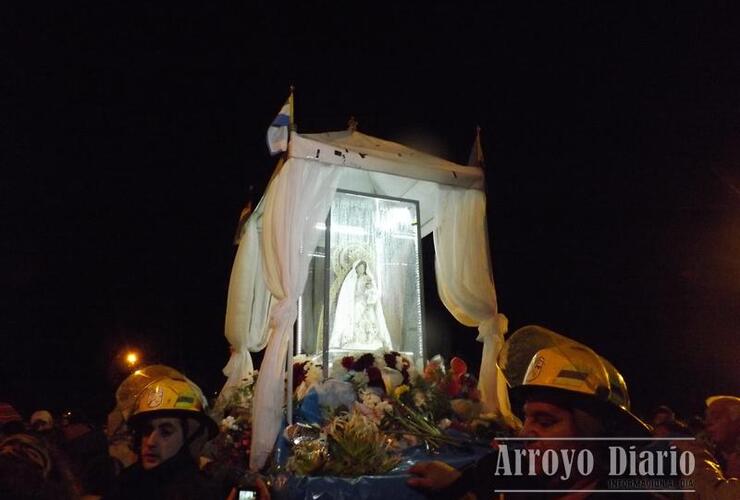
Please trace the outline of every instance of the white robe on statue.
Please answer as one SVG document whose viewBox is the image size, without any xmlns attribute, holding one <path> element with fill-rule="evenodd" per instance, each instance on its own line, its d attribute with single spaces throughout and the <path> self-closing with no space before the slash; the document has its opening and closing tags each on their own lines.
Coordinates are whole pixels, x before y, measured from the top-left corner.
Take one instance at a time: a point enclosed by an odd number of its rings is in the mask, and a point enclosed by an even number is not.
<svg viewBox="0 0 740 500">
<path fill-rule="evenodd" d="M 380 294 L 374 279 L 365 262 L 358 260 L 353 265 L 343 282 L 339 294 L 330 339 L 329 348 L 334 349 L 371 350 L 386 349 L 392 349 L 390 335 L 386 325 L 380 298 Z M 358 276 L 357 269 L 359 263 L 365 264 L 365 273 Z"/>
</svg>

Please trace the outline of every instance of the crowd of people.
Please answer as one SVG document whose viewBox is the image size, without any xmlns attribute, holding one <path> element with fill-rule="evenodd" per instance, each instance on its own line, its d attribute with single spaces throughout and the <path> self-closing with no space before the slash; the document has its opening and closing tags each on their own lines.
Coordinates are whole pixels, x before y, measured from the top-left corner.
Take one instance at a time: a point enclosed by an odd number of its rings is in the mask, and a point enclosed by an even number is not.
<svg viewBox="0 0 740 500">
<path fill-rule="evenodd" d="M 542 327 L 528 326 L 515 331 L 508 340 L 499 361 L 510 385 L 509 394 L 514 408 L 519 408 L 522 421 L 514 441 L 494 440 L 495 452 L 461 471 L 437 461 L 418 463 L 411 467 L 409 484 L 441 498 L 477 497 L 490 498 L 492 492 L 508 492 L 536 498 L 542 495 L 564 499 L 587 498 L 612 498 L 616 495 L 649 498 L 740 499 L 740 469 L 740 397 L 724 395 L 706 399 L 705 418 L 694 416 L 686 423 L 678 419 L 671 408 L 662 404 L 653 411 L 647 424 L 632 411 L 625 380 L 612 364 L 588 347 Z M 528 463 L 524 473 L 509 470 L 508 461 L 524 455 Z M 576 456 L 579 460 L 578 467 L 572 467 Z M 508 449 L 519 446 L 511 456 Z M 558 457 L 564 467 L 558 469 Z"/>
<path fill-rule="evenodd" d="M 511 403 L 520 411 L 522 426 L 516 431 L 523 450 L 529 453 L 531 474 L 525 477 L 495 474 L 501 467 L 501 450 L 515 443 L 495 440 L 490 454 L 460 471 L 440 461 L 419 462 L 410 467 L 408 485 L 421 493 L 436 498 L 509 498 L 504 491 L 523 492 L 518 497 L 537 497 L 548 490 L 553 498 L 613 498 L 616 493 L 608 493 L 605 474 L 598 474 L 600 464 L 605 458 L 604 439 L 632 438 L 643 439 L 640 446 L 691 452 L 695 460 L 687 485 L 691 492 L 634 493 L 641 498 L 740 499 L 740 398 L 733 396 L 714 396 L 707 398 L 705 416 L 681 420 L 669 406 L 657 406 L 645 422 L 631 411 L 624 381 L 614 368 L 590 350 L 578 344 L 537 350 L 528 364 L 522 383 L 510 388 Z M 227 480 L 210 475 L 201 457 L 204 444 L 218 433 L 217 425 L 207 412 L 207 400 L 197 385 L 173 369 L 143 381 L 130 396 L 131 405 L 110 414 L 106 427 L 97 428 L 81 415 L 69 412 L 55 417 L 49 410 L 34 411 L 26 421 L 10 403 L 0 403 L 0 499 L 104 499 L 127 500 L 166 499 L 238 499 L 241 486 L 253 490 L 252 498 L 271 499 L 270 480 L 251 475 Z M 559 452 L 566 448 L 592 453 L 596 458 L 596 474 L 548 475 L 542 458 L 548 450 Z"/>
<path fill-rule="evenodd" d="M 0 498 L 19 498 L 60 499 L 90 497 L 101 497 L 122 467 L 108 452 L 108 441 L 104 432 L 92 425 L 82 414 L 67 412 L 55 419 L 49 411 L 41 410 L 33 412 L 28 421 L 24 420 L 10 403 L 0 403 Z"/>
<path fill-rule="evenodd" d="M 236 489 L 241 483 L 219 481 L 202 471 L 201 452 L 205 443 L 218 433 L 217 423 L 206 413 L 207 403 L 199 387 L 184 376 L 172 375 L 152 379 L 133 399 L 134 405 L 123 418 L 118 408 L 111 412 L 106 426 L 98 429 L 80 415 L 69 412 L 63 414 L 57 421 L 48 410 L 35 411 L 27 423 L 10 403 L 0 403 L 0 498 L 6 500 L 36 499 L 43 500 L 78 500 L 111 499 L 116 500 L 193 499 L 236 499 Z M 266 484 L 258 478 L 248 485 L 255 490 L 255 498 L 271 498 Z"/>
</svg>

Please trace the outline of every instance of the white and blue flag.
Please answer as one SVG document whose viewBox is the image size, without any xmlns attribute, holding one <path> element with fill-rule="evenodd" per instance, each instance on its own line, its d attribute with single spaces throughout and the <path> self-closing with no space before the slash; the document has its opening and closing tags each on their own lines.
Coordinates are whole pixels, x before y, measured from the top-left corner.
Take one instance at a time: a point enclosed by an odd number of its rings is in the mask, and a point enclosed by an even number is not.
<svg viewBox="0 0 740 500">
<path fill-rule="evenodd" d="M 287 151 L 288 145 L 289 128 L 291 119 L 291 95 L 282 107 L 278 114 L 273 121 L 267 131 L 267 144 L 271 154 L 272 155 Z"/>
</svg>

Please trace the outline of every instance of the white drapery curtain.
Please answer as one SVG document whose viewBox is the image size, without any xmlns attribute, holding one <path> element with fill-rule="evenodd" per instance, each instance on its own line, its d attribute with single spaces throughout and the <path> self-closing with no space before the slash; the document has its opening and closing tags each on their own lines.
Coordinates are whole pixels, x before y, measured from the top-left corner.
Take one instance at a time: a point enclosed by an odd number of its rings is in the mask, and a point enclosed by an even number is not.
<svg viewBox="0 0 740 500">
<path fill-rule="evenodd" d="M 297 303 L 306 283 L 311 256 L 323 231 L 324 224 L 336 191 L 341 168 L 308 160 L 291 158 L 284 164 L 273 179 L 264 199 L 261 245 L 263 262 L 264 282 L 276 302 L 270 310 L 269 338 L 256 385 L 253 408 L 253 427 L 250 457 L 250 468 L 255 471 L 264 465 L 273 447 L 282 423 L 282 412 L 285 396 L 285 372 L 287 348 L 297 316 Z"/>
<path fill-rule="evenodd" d="M 435 262 L 436 277 L 440 298 L 446 307 L 458 321 L 465 325 L 478 327 L 479 333 L 477 340 L 484 344 L 479 379 L 479 386 L 484 411 L 499 413 L 506 421 L 511 421 L 512 417 L 505 379 L 496 362 L 503 343 L 503 336 L 507 328 L 505 316 L 498 314 L 496 296 L 490 265 L 489 246 L 486 222 L 486 198 L 482 191 L 440 185 L 436 213 L 436 223 L 433 231 L 436 257 Z"/>
<path fill-rule="evenodd" d="M 223 371 L 227 379 L 222 391 L 236 385 L 254 370 L 250 352 L 263 350 L 267 343 L 269 330 L 267 321 L 271 300 L 271 296 L 263 278 L 262 260 L 258 227 L 258 214 L 254 213 L 245 226 L 232 268 L 227 299 L 225 329 L 225 335 L 232 348 L 231 356 Z"/>
</svg>

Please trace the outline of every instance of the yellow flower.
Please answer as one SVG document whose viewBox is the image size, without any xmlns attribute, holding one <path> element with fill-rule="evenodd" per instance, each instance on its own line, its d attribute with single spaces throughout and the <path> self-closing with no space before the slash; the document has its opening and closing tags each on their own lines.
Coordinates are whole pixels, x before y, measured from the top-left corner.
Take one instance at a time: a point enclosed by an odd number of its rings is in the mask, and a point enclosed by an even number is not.
<svg viewBox="0 0 740 500">
<path fill-rule="evenodd" d="M 399 385 L 394 391 L 394 395 L 396 399 L 400 398 L 403 394 L 409 391 L 410 389 L 408 385 L 402 384 L 404 385 Z"/>
</svg>

